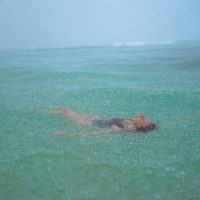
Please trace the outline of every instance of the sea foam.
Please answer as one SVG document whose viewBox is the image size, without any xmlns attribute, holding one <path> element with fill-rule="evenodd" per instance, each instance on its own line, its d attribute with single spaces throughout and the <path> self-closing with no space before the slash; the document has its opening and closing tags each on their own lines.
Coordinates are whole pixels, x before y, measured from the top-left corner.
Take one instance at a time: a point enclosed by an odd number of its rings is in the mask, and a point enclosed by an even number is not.
<svg viewBox="0 0 200 200">
<path fill-rule="evenodd" d="M 127 42 L 123 43 L 119 42 L 113 44 L 114 47 L 120 47 L 125 46 L 129 47 L 142 46 L 162 45 L 168 45 L 176 43 L 176 41 L 172 41 L 168 40 L 170 41 L 143 41 Z"/>
</svg>

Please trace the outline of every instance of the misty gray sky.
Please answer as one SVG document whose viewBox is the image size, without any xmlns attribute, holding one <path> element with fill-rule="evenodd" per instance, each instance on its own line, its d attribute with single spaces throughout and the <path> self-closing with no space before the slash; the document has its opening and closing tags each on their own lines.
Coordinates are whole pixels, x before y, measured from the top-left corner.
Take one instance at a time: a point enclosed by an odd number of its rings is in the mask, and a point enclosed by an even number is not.
<svg viewBox="0 0 200 200">
<path fill-rule="evenodd" d="M 200 0 L 0 0 L 0 49 L 24 49 L 35 47 L 39 48 L 60 47 L 82 46 L 93 45 L 104 45 L 118 43 L 141 41 L 153 41 L 200 40 Z"/>
</svg>

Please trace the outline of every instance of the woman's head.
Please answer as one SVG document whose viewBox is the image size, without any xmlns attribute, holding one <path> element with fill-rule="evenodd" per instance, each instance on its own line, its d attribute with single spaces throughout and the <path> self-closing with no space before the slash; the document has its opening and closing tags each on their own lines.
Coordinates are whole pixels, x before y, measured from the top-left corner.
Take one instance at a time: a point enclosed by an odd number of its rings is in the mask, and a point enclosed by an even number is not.
<svg viewBox="0 0 200 200">
<path fill-rule="evenodd" d="M 135 131 L 142 132 L 147 132 L 155 129 L 156 127 L 157 126 L 153 123 L 152 123 L 150 119 L 149 119 L 143 115 L 142 114 L 138 114 L 133 120 L 134 128 L 137 130 Z"/>
</svg>

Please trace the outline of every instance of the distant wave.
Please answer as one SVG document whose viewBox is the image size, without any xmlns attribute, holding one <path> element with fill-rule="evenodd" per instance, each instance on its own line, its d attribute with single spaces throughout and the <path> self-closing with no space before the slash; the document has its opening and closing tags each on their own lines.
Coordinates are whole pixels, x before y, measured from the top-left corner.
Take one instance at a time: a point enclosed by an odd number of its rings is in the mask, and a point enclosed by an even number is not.
<svg viewBox="0 0 200 200">
<path fill-rule="evenodd" d="M 130 47 L 139 46 L 147 46 L 152 45 L 150 46 L 155 45 L 168 45 L 176 43 L 176 41 L 138 41 L 134 42 L 120 43 L 114 43 L 113 46 L 116 47 L 121 47 L 126 46 Z"/>
</svg>

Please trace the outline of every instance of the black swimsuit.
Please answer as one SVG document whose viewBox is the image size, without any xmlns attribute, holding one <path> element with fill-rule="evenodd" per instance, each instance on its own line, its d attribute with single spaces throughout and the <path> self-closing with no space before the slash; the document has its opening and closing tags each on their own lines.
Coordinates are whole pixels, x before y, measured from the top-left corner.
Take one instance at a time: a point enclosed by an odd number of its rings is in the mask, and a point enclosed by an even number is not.
<svg viewBox="0 0 200 200">
<path fill-rule="evenodd" d="M 123 119 L 115 118 L 110 119 L 112 120 L 93 120 L 92 122 L 92 126 L 99 128 L 111 128 L 112 125 L 115 125 L 119 127 L 120 128 L 124 129 L 124 127 L 123 122 L 122 124 Z"/>
</svg>

